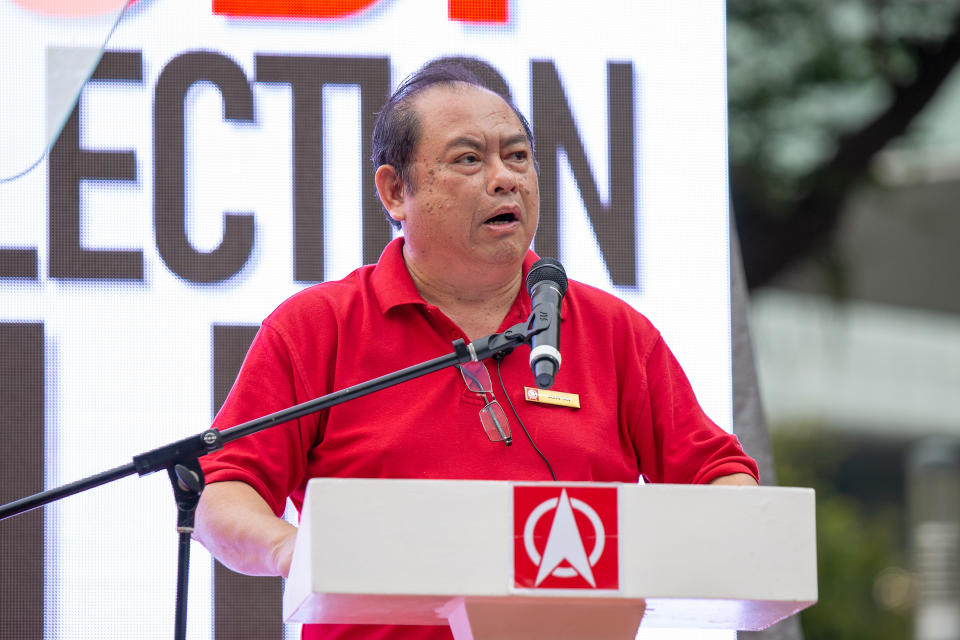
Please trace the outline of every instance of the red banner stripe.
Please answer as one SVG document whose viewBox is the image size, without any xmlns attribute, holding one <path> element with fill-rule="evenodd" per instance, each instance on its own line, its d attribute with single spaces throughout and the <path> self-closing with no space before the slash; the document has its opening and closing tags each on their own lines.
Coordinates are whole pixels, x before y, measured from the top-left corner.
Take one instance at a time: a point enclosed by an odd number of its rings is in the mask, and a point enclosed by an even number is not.
<svg viewBox="0 0 960 640">
<path fill-rule="evenodd" d="M 465 22 L 490 23 L 506 23 L 508 19 L 508 10 L 509 0 L 449 0 L 448 13 L 450 19 Z"/>
<path fill-rule="evenodd" d="M 332 19 L 348 17 L 377 3 L 381 0 L 213 0 L 213 14 L 237 17 L 278 17 L 301 18 L 321 18 Z"/>
</svg>

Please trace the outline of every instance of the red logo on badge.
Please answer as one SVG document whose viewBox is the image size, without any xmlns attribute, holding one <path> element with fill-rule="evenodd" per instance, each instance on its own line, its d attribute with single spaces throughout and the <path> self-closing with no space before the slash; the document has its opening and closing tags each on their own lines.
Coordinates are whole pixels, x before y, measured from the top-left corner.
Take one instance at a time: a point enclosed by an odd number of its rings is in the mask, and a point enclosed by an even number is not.
<svg viewBox="0 0 960 640">
<path fill-rule="evenodd" d="M 549 589 L 619 589 L 619 565 L 617 499 L 617 487 L 547 486 L 518 486 L 514 487 L 514 583 L 516 587 Z"/>
</svg>

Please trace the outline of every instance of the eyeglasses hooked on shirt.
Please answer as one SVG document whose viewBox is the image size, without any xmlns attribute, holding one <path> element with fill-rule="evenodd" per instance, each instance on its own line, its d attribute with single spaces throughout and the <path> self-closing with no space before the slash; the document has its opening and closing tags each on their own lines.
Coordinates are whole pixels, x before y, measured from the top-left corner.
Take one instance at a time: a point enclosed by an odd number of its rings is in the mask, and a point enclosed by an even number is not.
<svg viewBox="0 0 960 640">
<path fill-rule="evenodd" d="M 479 414 L 482 425 L 487 436 L 493 442 L 504 442 L 506 446 L 512 445 L 512 439 L 509 422 L 501 406 L 493 394 L 492 381 L 485 365 L 479 361 L 472 361 L 458 366 L 460 370 L 468 390 L 481 395 L 485 403 Z"/>
</svg>

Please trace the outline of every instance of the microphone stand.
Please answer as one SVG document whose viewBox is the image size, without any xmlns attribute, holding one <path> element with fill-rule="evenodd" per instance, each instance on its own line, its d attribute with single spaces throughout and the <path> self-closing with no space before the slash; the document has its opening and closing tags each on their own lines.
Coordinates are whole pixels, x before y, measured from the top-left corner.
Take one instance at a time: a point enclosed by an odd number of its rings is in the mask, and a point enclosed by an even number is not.
<svg viewBox="0 0 960 640">
<path fill-rule="evenodd" d="M 177 526 L 179 537 L 177 585 L 175 621 L 175 640 L 185 640 L 190 543 L 190 537 L 194 529 L 195 510 L 206 482 L 198 458 L 220 449 L 227 443 L 288 421 L 314 413 L 453 365 L 486 359 L 499 354 L 505 355 L 521 344 L 529 345 L 532 337 L 548 328 L 550 324 L 532 314 L 528 322 L 514 325 L 502 333 L 490 335 L 467 344 L 462 338 L 453 342 L 454 352 L 317 398 L 220 431 L 213 428 L 135 456 L 132 462 L 53 489 L 47 490 L 0 506 L 0 520 L 15 516 L 30 510 L 136 473 L 143 476 L 165 468 L 171 482 L 178 511 Z"/>
</svg>

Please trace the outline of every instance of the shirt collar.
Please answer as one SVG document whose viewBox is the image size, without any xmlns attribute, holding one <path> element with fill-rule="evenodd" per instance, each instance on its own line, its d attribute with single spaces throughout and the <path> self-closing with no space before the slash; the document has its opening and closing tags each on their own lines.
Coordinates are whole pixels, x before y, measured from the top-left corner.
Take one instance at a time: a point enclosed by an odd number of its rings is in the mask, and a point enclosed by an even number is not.
<svg viewBox="0 0 960 640">
<path fill-rule="evenodd" d="M 384 249 L 374 269 L 371 279 L 372 286 L 383 314 L 397 306 L 407 304 L 417 304 L 426 305 L 405 265 L 402 254 L 403 238 L 399 237 L 392 240 Z M 530 312 L 530 298 L 525 286 L 521 286 L 520 291 L 511 309 L 513 313 L 519 306 L 520 314 L 524 319 Z M 527 272 L 540 257 L 533 251 L 529 249 L 522 264 L 523 282 L 525 283 Z"/>
<path fill-rule="evenodd" d="M 394 307 L 406 304 L 426 304 L 416 288 L 415 284 L 405 265 L 402 254 L 403 238 L 399 236 L 387 244 L 374 268 L 371 278 L 372 286 L 377 299 L 384 314 Z"/>
</svg>

